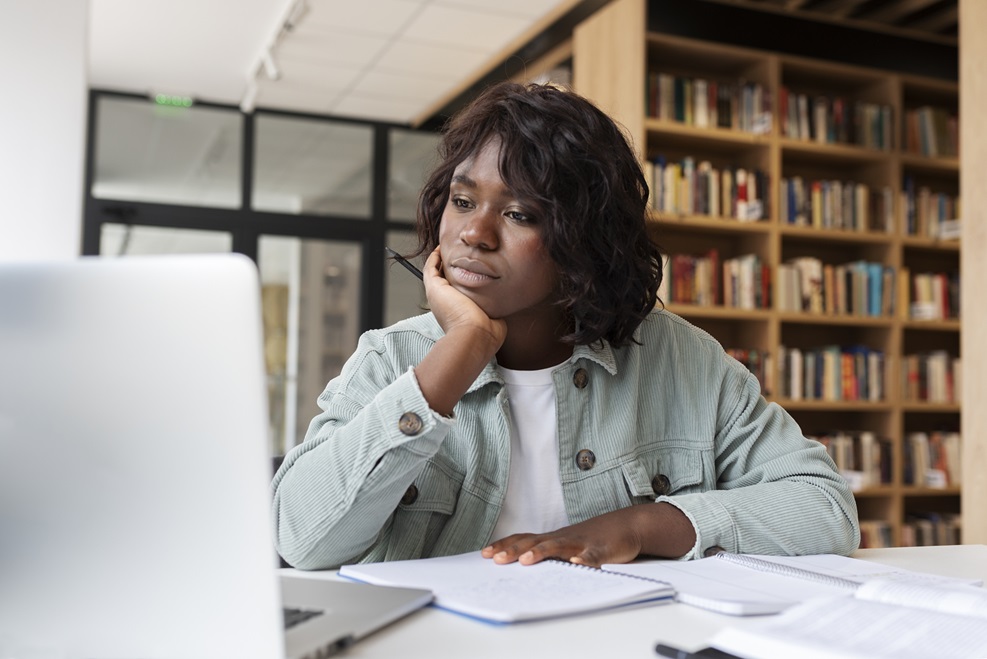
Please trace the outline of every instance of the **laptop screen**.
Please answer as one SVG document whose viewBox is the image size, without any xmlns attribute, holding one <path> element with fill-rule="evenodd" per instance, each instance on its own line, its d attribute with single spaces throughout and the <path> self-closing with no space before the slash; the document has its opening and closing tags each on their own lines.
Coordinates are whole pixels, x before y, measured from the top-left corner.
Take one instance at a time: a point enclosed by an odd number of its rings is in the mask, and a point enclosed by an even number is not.
<svg viewBox="0 0 987 659">
<path fill-rule="evenodd" d="M 0 584 L 0 655 L 135 657 L 226 656 L 271 658 L 283 655 L 282 617 L 269 515 L 270 460 L 267 454 L 267 421 L 258 281 L 255 265 L 243 256 L 225 255 L 90 259 L 48 264 L 0 264 Z"/>
</svg>

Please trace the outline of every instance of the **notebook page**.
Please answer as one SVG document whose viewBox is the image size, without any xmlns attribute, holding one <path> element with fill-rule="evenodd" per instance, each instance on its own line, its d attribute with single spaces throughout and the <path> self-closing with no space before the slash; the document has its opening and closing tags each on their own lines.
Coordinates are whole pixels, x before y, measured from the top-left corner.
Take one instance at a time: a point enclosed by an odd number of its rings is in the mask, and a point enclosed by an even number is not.
<svg viewBox="0 0 987 659">
<path fill-rule="evenodd" d="M 436 606 L 494 622 L 509 622 L 556 617 L 656 599 L 670 599 L 674 591 L 668 584 L 605 572 L 597 569 L 554 561 L 547 561 L 529 566 L 516 563 L 500 565 L 475 552 L 456 556 L 343 566 L 338 573 L 342 576 L 374 584 L 424 588 L 434 592 Z"/>
<path fill-rule="evenodd" d="M 851 596 L 834 598 L 820 598 L 795 606 L 779 616 L 765 619 L 757 625 L 727 628 L 717 633 L 711 641 L 711 646 L 727 652 L 764 659 L 925 659 L 932 657 L 987 657 L 987 626 L 979 619 L 862 600 Z"/>
<path fill-rule="evenodd" d="M 732 615 L 754 615 L 779 612 L 797 603 L 811 598 L 847 594 L 854 586 L 876 578 L 904 579 L 935 584 L 980 583 L 976 580 L 961 580 L 905 570 L 867 561 L 831 554 L 793 557 L 732 555 L 726 554 L 692 561 L 645 561 L 622 565 L 603 565 L 604 569 L 611 569 L 666 581 L 675 587 L 680 602 Z M 849 582 L 846 587 L 785 574 L 787 568 L 808 571 Z M 731 562 L 730 557 L 751 558 L 766 562 L 775 567 L 775 571 L 764 571 Z"/>
</svg>

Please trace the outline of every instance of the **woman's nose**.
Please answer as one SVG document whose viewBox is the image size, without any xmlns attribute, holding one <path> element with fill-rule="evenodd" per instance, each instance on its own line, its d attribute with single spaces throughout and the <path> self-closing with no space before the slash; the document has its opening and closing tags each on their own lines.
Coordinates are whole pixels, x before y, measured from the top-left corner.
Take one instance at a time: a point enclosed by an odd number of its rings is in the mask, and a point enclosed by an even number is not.
<svg viewBox="0 0 987 659">
<path fill-rule="evenodd" d="M 460 233 L 460 238 L 463 243 L 471 247 L 490 250 L 496 248 L 498 241 L 496 229 L 498 216 L 493 211 L 482 209 L 477 209 L 464 224 Z"/>
</svg>

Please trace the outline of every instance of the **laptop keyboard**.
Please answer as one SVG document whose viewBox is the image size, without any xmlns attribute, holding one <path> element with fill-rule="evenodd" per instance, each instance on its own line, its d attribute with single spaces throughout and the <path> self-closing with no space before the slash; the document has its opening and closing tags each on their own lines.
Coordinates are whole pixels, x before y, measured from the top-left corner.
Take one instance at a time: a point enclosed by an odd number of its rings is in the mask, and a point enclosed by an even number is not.
<svg viewBox="0 0 987 659">
<path fill-rule="evenodd" d="M 319 610 L 311 610 L 295 608 L 288 608 L 283 608 L 284 622 L 284 629 L 289 629 L 316 616 L 322 615 L 323 611 Z"/>
</svg>

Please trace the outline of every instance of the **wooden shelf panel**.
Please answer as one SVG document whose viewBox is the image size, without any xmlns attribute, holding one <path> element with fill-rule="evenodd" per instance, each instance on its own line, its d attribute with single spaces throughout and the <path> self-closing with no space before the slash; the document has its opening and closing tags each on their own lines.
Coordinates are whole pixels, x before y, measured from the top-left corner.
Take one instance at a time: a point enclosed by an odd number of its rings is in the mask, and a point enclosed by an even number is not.
<svg viewBox="0 0 987 659">
<path fill-rule="evenodd" d="M 913 413 L 954 413 L 959 414 L 961 411 L 961 406 L 957 403 L 940 403 L 918 402 L 906 401 L 902 403 L 902 411 Z"/>
<path fill-rule="evenodd" d="M 959 253 L 960 249 L 959 241 L 942 241 L 931 238 L 920 237 L 916 236 L 903 236 L 901 239 L 904 247 L 910 249 L 919 249 L 932 251 L 951 252 Z"/>
<path fill-rule="evenodd" d="M 756 309 L 751 310 L 719 306 L 705 306 L 676 303 L 669 303 L 665 308 L 669 311 L 684 318 L 699 318 L 722 319 L 742 321 L 769 321 L 773 313 L 768 310 Z"/>
<path fill-rule="evenodd" d="M 902 166 L 915 171 L 939 174 L 959 174 L 959 158 L 925 156 L 918 154 L 903 152 L 899 155 Z"/>
<path fill-rule="evenodd" d="M 797 400 L 772 398 L 770 402 L 775 402 L 785 409 L 791 411 L 831 411 L 835 412 L 850 411 L 883 412 L 890 412 L 895 407 L 889 402 L 851 401 L 845 401 Z"/>
<path fill-rule="evenodd" d="M 805 312 L 786 312 L 776 312 L 779 319 L 783 323 L 843 326 L 876 327 L 885 327 L 889 328 L 895 323 L 891 317 L 875 317 L 840 315 L 828 315 Z"/>
<path fill-rule="evenodd" d="M 724 128 L 710 128 L 698 127 L 683 123 L 650 117 L 645 119 L 644 125 L 649 135 L 680 143 L 687 142 L 699 146 L 718 146 L 722 150 L 728 150 L 732 149 L 743 150 L 753 147 L 768 147 L 772 142 L 772 136 L 767 134 L 760 134 Z"/>
<path fill-rule="evenodd" d="M 827 229 L 781 224 L 780 231 L 782 237 L 794 237 L 806 239 L 821 240 L 836 242 L 888 244 L 894 240 L 893 234 L 868 231 L 860 231 Z"/>
<path fill-rule="evenodd" d="M 744 222 L 731 218 L 725 218 L 701 215 L 679 214 L 651 211 L 648 219 L 657 226 L 720 233 L 757 234 L 768 234 L 772 229 L 772 224 L 767 221 L 756 221 Z"/>
<path fill-rule="evenodd" d="M 907 320 L 903 321 L 903 327 L 907 330 L 959 332 L 961 329 L 961 321 L 956 319 L 949 319 L 947 320 Z"/>
<path fill-rule="evenodd" d="M 891 152 L 851 145 L 833 144 L 828 144 L 784 138 L 779 138 L 783 156 L 793 155 L 802 160 L 811 159 L 818 162 L 831 164 L 850 163 L 882 163 L 887 162 Z"/>
</svg>

